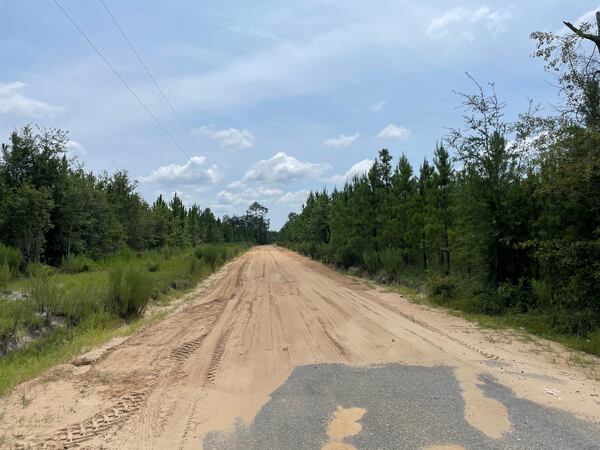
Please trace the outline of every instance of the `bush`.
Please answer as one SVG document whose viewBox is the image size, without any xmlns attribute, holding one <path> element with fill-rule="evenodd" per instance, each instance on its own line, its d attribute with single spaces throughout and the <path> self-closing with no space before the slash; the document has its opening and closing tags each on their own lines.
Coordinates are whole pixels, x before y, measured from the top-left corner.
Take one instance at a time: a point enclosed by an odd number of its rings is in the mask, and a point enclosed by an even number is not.
<svg viewBox="0 0 600 450">
<path fill-rule="evenodd" d="M 386 272 L 392 276 L 396 277 L 400 271 L 402 266 L 402 251 L 399 249 L 388 247 L 378 252 L 380 253 L 378 256 L 380 261 L 381 267 Z"/>
<path fill-rule="evenodd" d="M 334 260 L 335 263 L 346 268 L 360 264 L 360 259 L 351 247 L 346 245 L 340 247 L 335 251 Z"/>
<path fill-rule="evenodd" d="M 200 259 L 193 255 L 187 258 L 187 265 L 186 270 L 188 277 L 192 279 L 192 280 L 196 280 L 202 276 L 203 274 L 207 272 L 207 266 L 205 261 Z"/>
<path fill-rule="evenodd" d="M 456 279 L 452 276 L 448 275 L 437 275 L 429 279 L 428 286 L 428 290 L 431 295 L 437 297 L 442 303 L 446 303 L 450 301 L 455 298 L 457 287 L 457 283 Z"/>
<path fill-rule="evenodd" d="M 105 312 L 105 302 L 107 295 L 107 289 L 104 283 L 101 285 L 89 285 L 72 287 L 64 292 L 57 307 L 56 315 L 63 316 L 66 320 L 67 326 L 75 326 L 95 316 Z"/>
<path fill-rule="evenodd" d="M 154 272 L 158 272 L 160 270 L 160 266 L 158 262 L 153 261 L 153 262 L 148 263 L 148 271 L 154 273 Z"/>
<path fill-rule="evenodd" d="M 224 258 L 224 247 L 211 244 L 201 244 L 196 250 L 195 254 L 197 258 L 202 259 L 214 270 L 223 262 Z"/>
<path fill-rule="evenodd" d="M 19 250 L 11 247 L 6 246 L 0 243 L 0 266 L 1 266 L 6 264 L 13 275 L 16 275 L 22 262 L 22 258 L 21 254 Z"/>
<path fill-rule="evenodd" d="M 83 255 L 72 255 L 72 254 L 62 258 L 60 268 L 61 272 L 74 274 L 77 273 L 88 272 L 93 270 L 93 261 L 89 258 Z"/>
<path fill-rule="evenodd" d="M 364 251 L 362 259 L 363 261 L 363 266 L 368 272 L 372 274 L 376 273 L 380 266 L 380 261 L 379 256 L 377 251 Z"/>
<path fill-rule="evenodd" d="M 0 289 L 1 289 L 5 288 L 12 279 L 13 275 L 10 268 L 7 263 L 3 263 L 1 264 L 0 265 Z"/>
<path fill-rule="evenodd" d="M 52 317 L 55 316 L 60 296 L 60 289 L 56 282 L 51 277 L 51 271 L 49 267 L 39 264 L 29 264 L 28 269 L 30 276 L 27 287 L 27 293 L 36 310 L 44 319 L 46 326 L 50 323 Z"/>
<path fill-rule="evenodd" d="M 113 267 L 109 272 L 109 286 L 107 298 L 107 308 L 121 318 L 125 319 L 129 319 L 141 316 L 145 310 L 153 291 L 152 281 L 147 271 L 145 271 L 138 267 L 128 266 L 121 264 Z"/>
<path fill-rule="evenodd" d="M 19 333 L 32 315 L 31 307 L 26 300 L 0 300 L 0 355 L 6 354 L 12 344 L 16 343 Z"/>
</svg>

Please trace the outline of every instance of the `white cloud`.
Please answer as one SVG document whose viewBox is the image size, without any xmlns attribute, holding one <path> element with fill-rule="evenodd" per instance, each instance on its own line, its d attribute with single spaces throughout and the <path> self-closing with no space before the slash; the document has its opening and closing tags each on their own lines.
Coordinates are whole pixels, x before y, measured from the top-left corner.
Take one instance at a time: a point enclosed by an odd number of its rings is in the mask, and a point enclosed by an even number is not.
<svg viewBox="0 0 600 450">
<path fill-rule="evenodd" d="M 287 183 L 304 179 L 317 177 L 330 167 L 326 164 L 305 162 L 288 155 L 283 152 L 279 152 L 269 159 L 256 162 L 246 173 L 240 182 L 259 182 L 282 183 Z M 237 183 L 238 186 L 242 183 Z"/>
<path fill-rule="evenodd" d="M 246 129 L 241 130 L 234 128 L 228 128 L 219 130 L 212 127 L 205 127 L 203 126 L 196 130 L 197 133 L 210 137 L 210 138 L 219 142 L 222 148 L 236 148 L 241 149 L 253 147 L 255 138 L 255 136 Z"/>
<path fill-rule="evenodd" d="M 388 102 L 384 100 L 382 100 L 378 102 L 372 105 L 371 105 L 369 109 L 374 112 L 378 112 L 382 111 L 383 108 Z"/>
<path fill-rule="evenodd" d="M 489 7 L 483 6 L 482 7 L 470 9 L 463 7 L 457 7 L 445 11 L 440 15 L 431 20 L 427 28 L 427 34 L 431 37 L 442 38 L 454 31 L 458 32 L 463 39 L 472 40 L 473 36 L 472 32 L 466 31 L 465 28 L 474 26 L 483 25 L 488 32 L 495 34 L 507 31 L 507 27 L 506 22 L 511 18 L 511 12 L 507 9 L 491 10 Z"/>
<path fill-rule="evenodd" d="M 216 194 L 216 200 L 211 206 L 214 210 L 229 213 L 242 211 L 253 202 L 256 201 L 270 208 L 275 205 L 280 205 L 288 208 L 299 209 L 305 201 L 309 194 L 308 190 L 303 189 L 296 191 L 286 192 L 278 188 L 263 186 L 248 187 L 236 192 L 228 190 L 222 190 Z"/>
<path fill-rule="evenodd" d="M 303 189 L 298 191 L 292 192 L 287 192 L 278 198 L 277 203 L 296 209 L 299 209 L 301 205 L 305 202 L 309 194 L 308 190 Z"/>
<path fill-rule="evenodd" d="M 0 114 L 13 114 L 24 117 L 31 118 L 39 118 L 48 115 L 52 115 L 60 111 L 61 108 L 52 106 L 44 102 L 30 98 L 24 95 L 26 84 L 18 81 L 17 82 L 5 83 L 0 82 Z"/>
<path fill-rule="evenodd" d="M 158 184 L 165 186 L 196 185 L 210 185 L 215 183 L 220 180 L 221 176 L 216 165 L 207 165 L 205 157 L 201 156 L 193 156 L 186 164 L 182 165 L 172 164 L 160 167 L 147 176 L 138 178 L 140 182 Z"/>
<path fill-rule="evenodd" d="M 222 206 L 226 205 L 231 206 L 247 206 L 256 201 L 264 203 L 275 201 L 285 193 L 281 189 L 262 186 L 254 187 L 246 188 L 238 192 L 234 192 L 223 190 L 217 193 L 216 198 L 219 204 Z"/>
<path fill-rule="evenodd" d="M 411 133 L 408 129 L 402 126 L 397 126 L 393 124 L 389 124 L 375 137 L 378 139 L 390 139 L 403 140 L 409 137 Z"/>
<path fill-rule="evenodd" d="M 367 173 L 375 161 L 366 159 L 355 164 L 347 171 L 342 175 L 336 175 L 331 177 L 330 181 L 334 184 L 343 184 L 347 181 L 351 180 L 354 176 L 358 175 L 359 176 Z"/>
<path fill-rule="evenodd" d="M 86 153 L 84 146 L 82 145 L 78 142 L 74 140 L 69 140 L 66 146 L 67 153 L 70 157 L 74 157 L 79 158 L 83 157 Z"/>
<path fill-rule="evenodd" d="M 351 145 L 355 140 L 359 138 L 360 134 L 358 132 L 354 134 L 347 136 L 343 134 L 336 138 L 329 138 L 322 143 L 327 146 L 336 147 L 345 147 Z"/>
</svg>

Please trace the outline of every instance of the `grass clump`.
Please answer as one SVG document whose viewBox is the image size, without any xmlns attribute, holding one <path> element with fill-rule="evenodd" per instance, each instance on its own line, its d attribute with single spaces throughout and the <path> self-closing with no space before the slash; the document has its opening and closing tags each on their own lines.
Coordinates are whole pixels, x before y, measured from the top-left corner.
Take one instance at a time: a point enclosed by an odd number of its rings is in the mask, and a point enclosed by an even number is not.
<svg viewBox="0 0 600 450">
<path fill-rule="evenodd" d="M 28 298 L 31 301 L 40 317 L 42 317 L 45 325 L 49 325 L 53 316 L 55 316 L 59 302 L 60 289 L 55 279 L 51 278 L 51 270 L 46 266 L 38 264 L 31 264 L 28 268 L 30 276 L 28 282 L 28 286 L 27 290 Z"/>
<path fill-rule="evenodd" d="M 4 245 L 5 244 L 0 243 L 0 266 L 6 264 L 12 273 L 15 274 L 18 272 L 22 260 L 21 253 L 18 249 Z"/>
<path fill-rule="evenodd" d="M 196 254 L 198 249 L 165 248 L 136 253 L 127 250 L 94 262 L 92 271 L 73 269 L 73 265 L 81 267 L 82 258 L 69 261 L 57 270 L 38 264 L 31 264 L 24 277 L 10 282 L 11 296 L 0 299 L 0 395 L 17 384 L 37 376 L 45 370 L 117 335 L 129 334 L 150 321 L 158 320 L 164 312 L 144 318 L 143 314 L 151 300 L 156 300 L 161 304 L 167 303 L 174 290 L 187 289 L 214 271 L 212 264 Z M 207 258 L 217 266 L 245 250 L 248 246 L 222 244 L 212 251 L 216 258 Z"/>
<path fill-rule="evenodd" d="M 92 271 L 94 267 L 94 263 L 91 259 L 84 255 L 72 255 L 72 254 L 62 258 L 60 267 L 60 271 L 64 273 L 68 273 L 73 274 Z"/>
<path fill-rule="evenodd" d="M 3 263 L 1 264 L 0 265 L 0 289 L 4 289 L 10 282 L 13 278 L 13 274 L 10 268 L 7 263 Z"/>
<path fill-rule="evenodd" d="M 109 281 L 107 303 L 108 309 L 124 320 L 139 317 L 144 313 L 153 291 L 152 281 L 147 271 L 142 270 L 142 268 L 131 265 L 124 265 L 120 264 L 109 270 Z"/>
</svg>

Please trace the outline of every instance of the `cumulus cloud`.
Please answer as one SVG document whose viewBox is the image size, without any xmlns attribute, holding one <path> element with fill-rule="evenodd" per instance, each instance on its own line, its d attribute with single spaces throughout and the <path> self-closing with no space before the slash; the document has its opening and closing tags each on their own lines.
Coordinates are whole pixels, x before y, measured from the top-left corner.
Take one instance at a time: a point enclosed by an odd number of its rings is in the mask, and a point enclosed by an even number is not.
<svg viewBox="0 0 600 450">
<path fill-rule="evenodd" d="M 360 135 L 357 131 L 357 133 L 347 136 L 343 134 L 336 138 L 329 138 L 322 143 L 327 146 L 336 147 L 345 147 L 351 145 L 355 140 L 359 138 Z"/>
<path fill-rule="evenodd" d="M 388 139 L 403 140 L 409 137 L 411 133 L 408 129 L 402 126 L 397 126 L 393 124 L 389 124 L 375 137 L 378 139 Z"/>
<path fill-rule="evenodd" d="M 287 192 L 278 198 L 277 203 L 296 209 L 298 209 L 305 201 L 309 195 L 309 191 L 304 189 L 293 192 Z"/>
<path fill-rule="evenodd" d="M 206 158 L 202 156 L 194 156 L 184 165 L 171 164 L 160 167 L 149 175 L 138 178 L 141 183 L 151 183 L 166 186 L 191 185 L 209 185 L 214 184 L 220 180 L 221 176 L 216 165 L 210 165 L 206 164 Z"/>
<path fill-rule="evenodd" d="M 223 190 L 217 193 L 216 198 L 221 205 L 240 206 L 247 206 L 256 201 L 265 203 L 276 200 L 285 193 L 281 189 L 264 186 L 258 186 L 256 187 L 252 187 L 246 188 L 238 192 L 234 192 Z"/>
<path fill-rule="evenodd" d="M 18 82 L 4 83 L 0 82 L 0 114 L 12 114 L 28 118 L 39 118 L 57 113 L 61 108 L 52 106 L 44 102 L 27 97 L 24 93 L 26 87 L 25 83 L 17 81 Z"/>
<path fill-rule="evenodd" d="M 440 15 L 431 20 L 427 28 L 427 34 L 431 37 L 439 38 L 444 37 L 454 31 L 460 32 L 462 39 L 471 40 L 473 36 L 472 33 L 465 31 L 465 28 L 477 25 L 484 25 L 485 29 L 494 34 L 507 31 L 507 27 L 506 22 L 511 18 L 511 12 L 507 9 L 503 9 L 493 10 L 485 6 L 477 8 L 472 8 L 458 7 L 446 10 Z"/>
<path fill-rule="evenodd" d="M 367 173 L 373 164 L 374 162 L 373 160 L 365 159 L 355 164 L 342 175 L 337 175 L 333 176 L 330 180 L 333 184 L 343 184 L 347 181 L 351 180 L 355 176 L 359 176 Z"/>
<path fill-rule="evenodd" d="M 211 206 L 216 210 L 229 212 L 242 210 L 248 206 L 253 202 L 256 201 L 268 207 L 275 205 L 282 205 L 288 208 L 299 209 L 302 205 L 308 196 L 309 191 L 304 189 L 287 192 L 275 187 L 261 186 L 255 187 L 248 187 L 238 191 L 222 190 L 216 194 L 216 202 Z"/>
<path fill-rule="evenodd" d="M 242 149 L 254 147 L 255 136 L 251 132 L 246 129 L 241 130 L 236 128 L 216 129 L 212 127 L 207 127 L 203 126 L 196 130 L 199 134 L 207 136 L 214 140 L 219 142 L 222 148 L 233 148 Z"/>
<path fill-rule="evenodd" d="M 256 162 L 246 173 L 240 182 L 281 183 L 286 183 L 304 179 L 317 177 L 330 167 L 326 164 L 301 161 L 283 152 L 279 152 L 269 159 Z M 237 183 L 238 187 L 241 184 Z"/>
</svg>

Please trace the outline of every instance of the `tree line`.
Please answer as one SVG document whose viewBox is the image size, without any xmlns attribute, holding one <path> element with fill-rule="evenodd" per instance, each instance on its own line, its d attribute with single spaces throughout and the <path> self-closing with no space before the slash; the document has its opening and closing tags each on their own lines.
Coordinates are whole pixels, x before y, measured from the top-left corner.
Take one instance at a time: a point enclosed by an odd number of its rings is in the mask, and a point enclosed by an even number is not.
<svg viewBox="0 0 600 450">
<path fill-rule="evenodd" d="M 433 297 L 445 303 L 457 303 L 472 311 L 494 314 L 509 312 L 536 314 L 553 332 L 591 336 L 600 327 L 600 64 L 594 51 L 583 43 L 591 27 L 585 24 L 571 36 L 537 32 L 532 35 L 538 45 L 534 55 L 545 60 L 547 70 L 555 76 L 564 103 L 556 114 L 544 116 L 533 106 L 514 121 L 506 121 L 506 105 L 497 97 L 493 85 L 481 86 L 475 82 L 474 93 L 460 94 L 464 115 L 464 128 L 452 130 L 436 145 L 432 163 L 425 158 L 416 171 L 403 153 L 394 165 L 389 150 L 382 149 L 368 173 L 351 179 L 341 188 L 310 193 L 300 213 L 292 213 L 276 238 L 279 242 L 313 257 L 345 267 L 359 267 L 384 279 L 402 281 L 414 278 L 425 280 Z"/>
<path fill-rule="evenodd" d="M 9 141 L 1 145 L 0 174 L 0 244 L 18 249 L 21 255 L 21 269 L 28 264 L 42 262 L 56 266 L 71 255 L 82 255 L 98 258 L 111 254 L 125 247 L 140 251 L 168 246 L 179 247 L 194 246 L 202 242 L 266 242 L 268 229 L 267 208 L 255 202 L 243 216 L 216 217 L 210 209 L 194 205 L 187 208 L 176 193 L 169 201 L 161 195 L 150 205 L 136 190 L 136 182 L 124 171 L 96 174 L 86 170 L 78 160 L 67 156 L 68 135 L 60 129 L 45 129 L 26 126 L 11 133 Z"/>
</svg>

